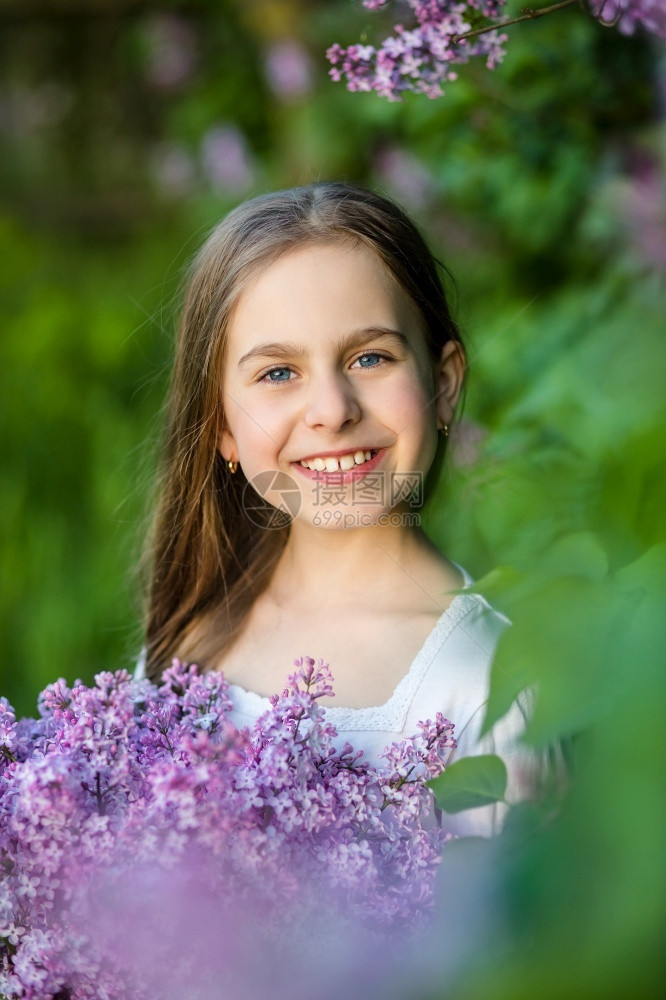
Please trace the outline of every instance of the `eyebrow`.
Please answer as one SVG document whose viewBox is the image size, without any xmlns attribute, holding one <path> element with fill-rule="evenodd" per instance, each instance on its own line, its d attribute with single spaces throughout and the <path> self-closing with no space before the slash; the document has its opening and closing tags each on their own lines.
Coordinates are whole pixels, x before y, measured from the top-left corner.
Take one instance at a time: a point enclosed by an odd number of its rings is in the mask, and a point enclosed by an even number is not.
<svg viewBox="0 0 666 1000">
<path fill-rule="evenodd" d="M 305 357 L 308 353 L 307 348 L 295 344 L 291 342 L 273 342 L 258 345 L 242 356 L 237 364 L 239 368 L 244 367 L 253 359 L 270 357 L 282 360 Z M 384 327 L 371 327 L 354 331 L 339 340 L 336 346 L 339 351 L 354 349 L 376 339 L 386 337 L 398 340 L 403 346 L 407 346 L 409 342 L 407 337 L 400 331 Z"/>
</svg>

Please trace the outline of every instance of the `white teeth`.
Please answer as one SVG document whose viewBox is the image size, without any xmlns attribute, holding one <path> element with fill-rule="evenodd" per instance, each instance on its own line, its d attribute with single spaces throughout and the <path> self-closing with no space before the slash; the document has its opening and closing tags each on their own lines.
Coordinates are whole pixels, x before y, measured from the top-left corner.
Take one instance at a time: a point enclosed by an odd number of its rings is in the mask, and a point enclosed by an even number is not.
<svg viewBox="0 0 666 1000">
<path fill-rule="evenodd" d="M 350 453 L 339 457 L 317 457 L 313 459 L 299 461 L 301 465 L 313 471 L 325 472 L 345 471 L 349 471 L 356 465 L 360 465 L 370 460 L 376 452 L 369 450 L 365 451 L 359 450 L 354 453 Z"/>
</svg>

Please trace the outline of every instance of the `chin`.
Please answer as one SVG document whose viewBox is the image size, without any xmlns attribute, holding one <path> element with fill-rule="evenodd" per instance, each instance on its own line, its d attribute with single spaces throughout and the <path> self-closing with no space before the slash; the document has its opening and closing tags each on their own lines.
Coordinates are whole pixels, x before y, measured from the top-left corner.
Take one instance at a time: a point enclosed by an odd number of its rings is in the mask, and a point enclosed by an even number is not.
<svg viewBox="0 0 666 1000">
<path fill-rule="evenodd" d="M 350 531 L 362 528 L 391 525 L 401 523 L 402 516 L 393 511 L 382 508 L 356 508 L 351 507 L 309 511 L 304 519 L 302 511 L 298 520 L 306 520 L 311 527 L 328 531 Z"/>
</svg>

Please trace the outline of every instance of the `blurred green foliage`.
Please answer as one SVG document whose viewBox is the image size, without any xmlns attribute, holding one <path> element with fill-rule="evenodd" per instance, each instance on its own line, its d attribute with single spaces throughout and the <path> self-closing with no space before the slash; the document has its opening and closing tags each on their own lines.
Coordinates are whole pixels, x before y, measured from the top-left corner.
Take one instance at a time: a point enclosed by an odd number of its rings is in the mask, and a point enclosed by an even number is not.
<svg viewBox="0 0 666 1000">
<path fill-rule="evenodd" d="M 42 4 L 5 2 L 0 5 L 5 73 L 2 89 L 2 354 L 2 676 L 1 689 L 22 713 L 32 713 L 37 692 L 56 676 L 91 678 L 96 669 L 129 666 L 141 642 L 135 569 L 170 354 L 176 289 L 184 262 L 225 209 L 253 191 L 335 177 L 359 180 L 392 192 L 417 216 L 457 278 L 457 303 L 471 358 L 467 401 L 444 482 L 426 511 L 427 528 L 444 550 L 482 578 L 481 587 L 514 621 L 499 651 L 486 721 L 501 716 L 518 686 L 535 682 L 540 694 L 528 736 L 536 746 L 571 737 L 576 772 L 571 791 L 554 819 L 551 804 L 515 809 L 493 853 L 494 895 L 484 903 L 496 920 L 477 922 L 473 954 L 446 995 L 474 999 L 653 997 L 658 992 L 663 753 L 661 720 L 666 482 L 663 466 L 666 235 L 663 184 L 663 124 L 658 118 L 665 59 L 643 38 L 627 38 L 595 24 L 577 8 L 512 30 L 506 63 L 494 73 L 468 66 L 439 102 L 416 98 L 395 106 L 329 82 L 323 52 L 334 40 L 347 45 L 382 22 L 347 0 L 191 0 L 190 4 L 101 0 Z"/>
</svg>

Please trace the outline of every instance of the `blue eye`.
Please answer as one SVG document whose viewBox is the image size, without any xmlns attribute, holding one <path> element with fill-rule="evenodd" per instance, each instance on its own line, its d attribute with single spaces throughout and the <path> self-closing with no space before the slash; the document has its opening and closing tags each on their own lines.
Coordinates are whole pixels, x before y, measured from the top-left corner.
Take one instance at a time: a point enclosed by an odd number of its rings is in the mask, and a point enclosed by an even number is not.
<svg viewBox="0 0 666 1000">
<path fill-rule="evenodd" d="M 272 369 L 263 376 L 262 380 L 266 380 L 272 382 L 287 382 L 292 374 L 292 370 L 286 367 L 281 367 Z"/>
<path fill-rule="evenodd" d="M 362 355 L 357 359 L 357 361 L 360 367 L 367 368 L 376 367 L 381 361 L 388 360 L 384 355 L 373 352 L 369 352 Z"/>
<path fill-rule="evenodd" d="M 296 377 L 294 370 L 287 366 L 279 366 L 271 369 L 263 374 L 257 381 L 275 384 L 283 384 L 292 380 L 292 376 Z M 368 369 L 380 366 L 382 363 L 394 360 L 378 352 L 366 352 L 358 357 L 353 363 L 351 367 L 358 367 Z"/>
</svg>

